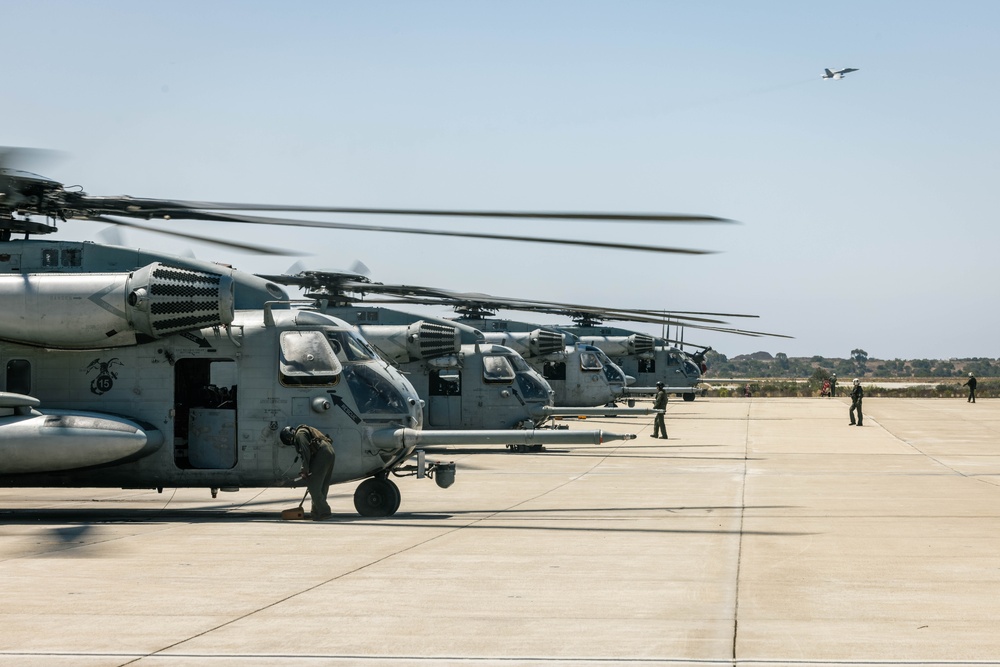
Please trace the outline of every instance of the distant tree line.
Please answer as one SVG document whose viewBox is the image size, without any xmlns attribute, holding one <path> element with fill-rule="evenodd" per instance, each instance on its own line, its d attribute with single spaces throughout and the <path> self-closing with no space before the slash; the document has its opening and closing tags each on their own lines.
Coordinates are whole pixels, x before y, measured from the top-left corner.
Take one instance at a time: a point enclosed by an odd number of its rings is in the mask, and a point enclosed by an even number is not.
<svg viewBox="0 0 1000 667">
<path fill-rule="evenodd" d="M 792 357 L 780 352 L 773 356 L 765 351 L 731 358 L 714 350 L 707 352 L 706 359 L 709 368 L 705 378 L 805 378 L 822 380 L 836 374 L 842 381 L 856 377 L 901 378 L 958 378 L 972 372 L 978 377 L 1000 377 L 1000 360 L 987 358 L 970 358 L 941 360 L 929 359 L 904 360 L 900 359 L 884 360 L 871 357 L 862 348 L 853 349 L 849 358 L 826 358 L 821 356 L 803 357 Z"/>
</svg>

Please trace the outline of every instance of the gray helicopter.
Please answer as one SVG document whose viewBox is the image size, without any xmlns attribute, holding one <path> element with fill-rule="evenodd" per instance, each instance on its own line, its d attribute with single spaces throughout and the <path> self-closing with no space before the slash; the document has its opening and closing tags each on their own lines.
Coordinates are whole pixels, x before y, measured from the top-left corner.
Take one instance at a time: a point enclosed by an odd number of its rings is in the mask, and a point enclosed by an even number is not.
<svg viewBox="0 0 1000 667">
<path fill-rule="evenodd" d="M 365 516 L 387 516 L 399 509 L 400 495 L 389 474 L 432 477 L 444 488 L 454 481 L 454 464 L 408 462 L 419 446 L 458 443 L 584 444 L 634 437 L 598 431 L 424 431 L 421 399 L 406 378 L 378 356 L 354 326 L 322 312 L 295 308 L 280 285 L 235 269 L 163 253 L 84 242 L 26 238 L 58 232 L 56 222 L 80 219 L 137 227 L 130 219 L 209 220 L 340 228 L 341 224 L 228 214 L 230 210 L 343 211 L 347 209 L 245 205 L 120 197 L 93 197 L 42 176 L 11 167 L 10 151 L 0 151 L 0 367 L 5 368 L 0 393 L 0 485 L 11 487 L 60 486 L 145 488 L 190 487 L 231 490 L 243 486 L 297 486 L 296 453 L 278 442 L 281 427 L 306 422 L 333 436 L 337 455 L 334 482 L 362 481 L 353 497 L 357 511 Z M 158 232 L 258 251 L 270 250 L 171 230 Z M 495 217 L 534 217 L 531 213 L 485 213 Z M 461 214 L 430 210 L 427 215 Z"/>
<path fill-rule="evenodd" d="M 264 275 L 268 280 L 303 289 L 307 298 L 316 300 L 320 309 L 355 324 L 383 357 L 400 367 L 426 402 L 426 422 L 434 428 L 520 428 L 540 426 L 553 416 L 582 415 L 581 407 L 604 405 L 620 394 L 626 378 L 598 349 L 586 350 L 565 346 L 563 333 L 539 329 L 507 334 L 475 328 L 467 321 L 446 320 L 371 305 L 356 296 L 370 294 L 389 295 L 411 291 L 412 287 L 375 283 L 362 274 L 352 272 L 303 270 L 294 275 Z M 563 369 L 562 379 L 542 376 L 541 370 L 559 365 Z M 644 409 L 603 410 L 600 414 L 648 414 Z M 566 366 L 577 389 L 567 398 Z M 427 347 L 428 334 L 420 332 L 434 329 L 436 345 Z M 553 407 L 553 398 L 556 406 L 575 406 L 568 411 Z"/>
<path fill-rule="evenodd" d="M 636 379 L 629 377 L 598 348 L 579 341 L 569 333 L 543 328 L 538 324 L 495 318 L 496 312 L 482 309 L 456 307 L 460 315 L 457 321 L 483 330 L 487 339 L 515 346 L 529 364 L 539 371 L 554 389 L 556 406 L 606 406 L 622 396 L 627 385 Z M 548 351 L 531 344 L 544 333 L 550 337 L 557 336 L 561 344 L 558 349 Z"/>
<path fill-rule="evenodd" d="M 732 313 L 680 312 L 664 312 L 639 309 L 621 309 L 494 296 L 480 293 L 463 293 L 432 287 L 407 286 L 396 290 L 397 300 L 392 302 L 451 307 L 465 315 L 458 320 L 487 330 L 493 328 L 506 332 L 510 328 L 526 329 L 540 325 L 522 323 L 512 324 L 506 320 L 483 319 L 488 315 L 494 315 L 501 310 L 515 310 L 568 316 L 575 321 L 570 325 L 544 325 L 547 329 L 575 337 L 583 349 L 595 351 L 608 368 L 619 368 L 629 377 L 636 378 L 635 384 L 628 383 L 617 397 L 650 395 L 656 392 L 655 383 L 663 381 L 668 392 L 682 396 L 687 402 L 695 399 L 696 385 L 700 382 L 705 350 L 691 354 L 673 345 L 674 341 L 603 324 L 604 319 L 657 324 L 666 327 L 673 326 L 682 331 L 684 327 L 749 336 L 771 336 L 788 338 L 789 336 L 724 327 L 725 321 L 717 317 L 757 317 L 753 315 Z"/>
</svg>

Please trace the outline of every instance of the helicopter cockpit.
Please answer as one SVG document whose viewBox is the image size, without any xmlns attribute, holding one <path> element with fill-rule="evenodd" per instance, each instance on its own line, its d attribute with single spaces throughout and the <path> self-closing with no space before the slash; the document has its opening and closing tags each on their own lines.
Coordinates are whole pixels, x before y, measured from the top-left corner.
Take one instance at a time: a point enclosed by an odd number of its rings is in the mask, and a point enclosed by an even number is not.
<svg viewBox="0 0 1000 667">
<path fill-rule="evenodd" d="M 553 392 L 547 382 L 516 352 L 512 349 L 501 345 L 492 345 L 492 354 L 484 354 L 484 378 L 490 383 L 490 377 L 486 375 L 487 371 L 496 377 L 497 370 L 489 371 L 491 367 L 495 369 L 505 366 L 510 368 L 508 382 L 516 380 L 522 398 L 527 401 L 540 401 L 551 404 Z"/>
<path fill-rule="evenodd" d="M 581 348 L 595 356 L 600 364 L 604 374 L 609 384 L 613 386 L 620 385 L 623 387 L 627 385 L 627 379 L 622 369 L 609 358 L 605 352 L 598 347 L 590 345 L 586 345 Z"/>
</svg>

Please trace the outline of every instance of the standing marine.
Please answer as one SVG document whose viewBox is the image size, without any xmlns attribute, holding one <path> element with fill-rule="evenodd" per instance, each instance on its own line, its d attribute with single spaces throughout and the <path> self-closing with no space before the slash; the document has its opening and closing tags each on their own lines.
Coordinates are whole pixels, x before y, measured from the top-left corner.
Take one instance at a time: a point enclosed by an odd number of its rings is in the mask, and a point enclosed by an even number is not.
<svg viewBox="0 0 1000 667">
<path fill-rule="evenodd" d="M 661 380 L 656 383 L 657 390 L 654 396 L 654 410 L 657 411 L 654 420 L 653 438 L 659 438 L 662 430 L 662 439 L 668 439 L 667 431 L 665 425 L 664 415 L 667 406 L 668 398 L 664 383 Z"/>
<path fill-rule="evenodd" d="M 853 388 L 851 394 L 852 401 L 849 413 L 850 415 L 850 425 L 863 426 L 862 402 L 864 392 L 859 379 L 855 378 L 853 381 Z M 857 422 L 855 422 L 855 409 L 857 413 Z"/>
<path fill-rule="evenodd" d="M 837 377 L 836 373 L 833 373 L 830 379 L 830 387 L 831 397 L 836 397 Z"/>
<path fill-rule="evenodd" d="M 976 403 L 976 392 L 977 380 L 972 372 L 968 374 L 969 379 L 963 386 L 969 386 L 969 396 L 967 402 Z"/>
<path fill-rule="evenodd" d="M 311 518 L 315 521 L 320 521 L 330 517 L 332 513 L 327 500 L 328 491 L 332 480 L 332 474 L 335 462 L 335 454 L 330 437 L 309 425 L 302 424 L 296 427 L 285 427 L 278 436 L 284 445 L 294 446 L 302 460 L 302 470 L 301 475 L 307 482 L 308 491 L 311 499 Z"/>
</svg>

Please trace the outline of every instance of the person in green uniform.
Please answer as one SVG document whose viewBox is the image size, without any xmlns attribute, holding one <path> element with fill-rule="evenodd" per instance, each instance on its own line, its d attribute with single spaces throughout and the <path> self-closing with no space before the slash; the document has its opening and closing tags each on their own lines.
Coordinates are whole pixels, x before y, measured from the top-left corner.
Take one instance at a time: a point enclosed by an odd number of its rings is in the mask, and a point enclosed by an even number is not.
<svg viewBox="0 0 1000 667">
<path fill-rule="evenodd" d="M 853 379 L 853 388 L 851 394 L 852 403 L 850 409 L 850 425 L 863 426 L 863 420 L 862 407 L 863 391 L 859 379 Z M 857 413 L 857 422 L 855 422 L 855 410 Z"/>
<path fill-rule="evenodd" d="M 668 438 L 664 417 L 668 399 L 668 395 L 664 388 L 665 384 L 661 381 L 656 383 L 657 390 L 654 396 L 654 410 L 658 410 L 654 419 L 654 431 L 651 437 L 656 438 L 662 437 L 664 439 Z M 658 435 L 662 432 L 662 436 Z"/>
<path fill-rule="evenodd" d="M 282 443 L 289 446 L 294 446 L 302 459 L 302 477 L 306 480 L 311 502 L 311 518 L 315 521 L 320 521 L 330 517 L 332 513 L 327 500 L 328 491 L 332 480 L 332 474 L 335 462 L 335 454 L 330 438 L 319 430 L 304 424 L 294 427 L 284 427 L 279 436 Z"/>
</svg>

